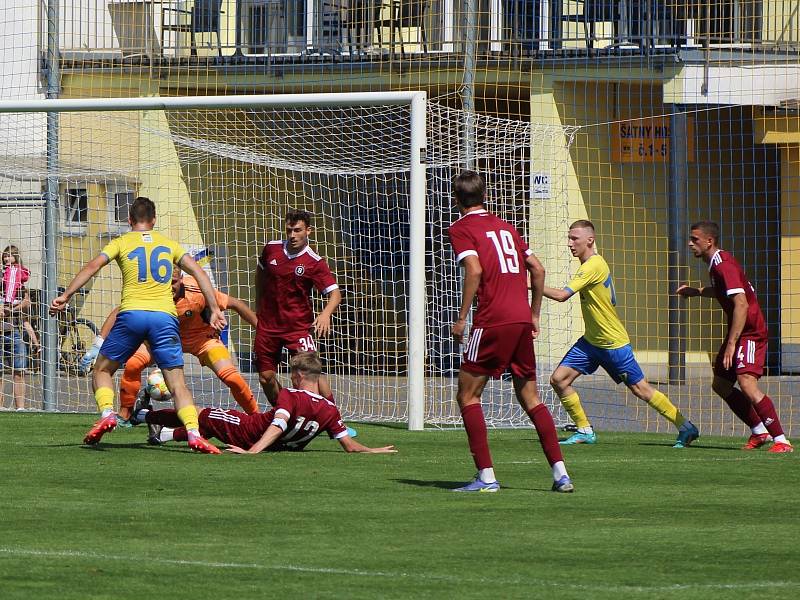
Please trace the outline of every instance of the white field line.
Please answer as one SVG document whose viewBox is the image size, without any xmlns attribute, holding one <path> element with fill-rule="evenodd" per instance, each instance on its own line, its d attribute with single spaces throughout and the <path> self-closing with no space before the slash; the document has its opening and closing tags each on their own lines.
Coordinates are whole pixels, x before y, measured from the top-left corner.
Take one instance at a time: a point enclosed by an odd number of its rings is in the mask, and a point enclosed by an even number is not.
<svg viewBox="0 0 800 600">
<path fill-rule="evenodd" d="M 0 555 L 52 558 L 67 558 L 98 561 L 120 561 L 132 564 L 153 564 L 185 566 L 227 570 L 283 571 L 316 574 L 329 574 L 359 577 L 425 580 L 458 583 L 525 585 L 547 586 L 560 589 L 567 588 L 586 591 L 629 592 L 645 592 L 650 593 L 699 590 L 760 590 L 800 588 L 800 582 L 788 581 L 756 581 L 744 583 L 728 583 L 676 584 L 664 586 L 640 586 L 604 585 L 600 583 L 578 584 L 554 580 L 540 580 L 522 577 L 518 578 L 476 577 L 465 573 L 454 575 L 445 575 L 416 572 L 412 573 L 400 571 L 372 571 L 368 570 L 285 564 L 273 564 L 222 562 L 157 558 L 152 556 L 115 555 L 94 553 L 74 550 L 50 551 L 8 547 L 0 547 Z"/>
</svg>

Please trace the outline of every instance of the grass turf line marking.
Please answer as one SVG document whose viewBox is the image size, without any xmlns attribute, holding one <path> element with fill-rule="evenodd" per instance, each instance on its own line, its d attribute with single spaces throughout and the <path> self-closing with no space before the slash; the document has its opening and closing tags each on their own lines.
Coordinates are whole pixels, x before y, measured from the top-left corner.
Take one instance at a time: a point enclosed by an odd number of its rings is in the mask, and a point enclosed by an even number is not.
<svg viewBox="0 0 800 600">
<path fill-rule="evenodd" d="M 372 571 L 353 569 L 293 565 L 223 562 L 155 558 L 149 555 L 146 559 L 151 563 L 166 565 L 193 566 L 207 568 L 280 571 L 385 578 L 409 578 L 445 582 L 506 583 L 512 585 L 534 585 L 590 591 L 599 590 L 610 592 L 666 592 L 686 590 L 736 590 L 784 588 L 800 588 L 800 582 L 784 581 L 771 581 L 736 583 L 675 584 L 667 586 L 635 586 L 590 584 L 575 584 L 558 581 L 547 581 L 517 578 L 512 579 L 484 578 L 476 578 L 463 575 L 455 576 L 417 573 Z M 132 563 L 145 560 L 141 557 L 114 555 L 69 550 L 59 551 L 47 551 L 18 548 L 0 547 L 0 554 L 39 557 L 56 557 L 95 560 L 111 560 Z"/>
</svg>

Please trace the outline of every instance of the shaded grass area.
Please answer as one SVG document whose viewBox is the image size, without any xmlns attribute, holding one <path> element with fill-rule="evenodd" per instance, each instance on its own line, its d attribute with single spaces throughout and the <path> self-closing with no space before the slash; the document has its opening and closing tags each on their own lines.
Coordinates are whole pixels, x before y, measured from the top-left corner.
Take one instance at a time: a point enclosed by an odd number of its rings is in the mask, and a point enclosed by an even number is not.
<svg viewBox="0 0 800 600">
<path fill-rule="evenodd" d="M 96 450 L 79 444 L 92 419 L 86 415 L 0 414 L 0 479 L 4 489 L 0 521 L 0 597 L 5 598 L 286 598 L 413 598 L 472 597 L 519 598 L 753 598 L 773 594 L 788 597 L 800 596 L 797 456 L 739 451 L 743 439 L 702 437 L 695 448 L 672 450 L 673 434 L 600 434 L 598 445 L 565 448 L 566 460 L 577 491 L 570 495 L 550 493 L 551 477 L 533 430 L 490 431 L 496 471 L 504 488 L 497 494 L 454 494 L 448 490 L 472 477 L 473 470 L 463 431 L 410 432 L 396 428 L 360 424 L 359 439 L 367 445 L 397 444 L 398 455 L 346 455 L 334 441 L 319 437 L 304 453 L 208 456 L 191 454 L 182 444 L 156 448 L 145 445 L 145 428 L 113 431 Z"/>
</svg>

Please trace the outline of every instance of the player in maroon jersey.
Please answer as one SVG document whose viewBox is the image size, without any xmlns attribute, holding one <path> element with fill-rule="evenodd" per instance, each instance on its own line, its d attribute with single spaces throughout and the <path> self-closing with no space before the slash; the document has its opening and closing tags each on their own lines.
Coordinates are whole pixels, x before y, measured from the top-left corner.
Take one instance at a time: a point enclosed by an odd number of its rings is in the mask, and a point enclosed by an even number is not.
<svg viewBox="0 0 800 600">
<path fill-rule="evenodd" d="M 292 355 L 299 351 L 316 351 L 314 336 L 325 337 L 331 331 L 331 316 L 341 302 L 341 293 L 326 261 L 309 246 L 309 237 L 312 230 L 310 213 L 302 210 L 292 210 L 287 213 L 285 223 L 287 240 L 270 241 L 264 246 L 256 267 L 256 297 L 258 320 L 254 344 L 254 350 L 260 383 L 270 403 L 274 405 L 281 387 L 275 375 L 284 347 Z M 313 287 L 329 298 L 321 314 L 314 318 L 310 297 Z M 322 395 L 329 397 L 333 394 L 324 376 L 319 382 Z"/>
<path fill-rule="evenodd" d="M 321 374 L 321 362 L 315 352 L 299 352 L 290 360 L 292 388 L 281 388 L 273 409 L 265 413 L 248 414 L 240 411 L 209 408 L 202 410 L 199 416 L 200 430 L 206 438 L 216 438 L 229 445 L 228 451 L 235 453 L 256 453 L 266 450 L 302 450 L 320 433 L 325 432 L 333 439 L 337 439 L 346 452 L 395 453 L 394 446 L 371 448 L 358 443 L 349 436 L 336 405 L 330 400 L 320 395 L 318 382 Z M 149 443 L 159 444 L 174 440 L 180 441 L 186 438 L 186 431 L 174 410 L 153 411 L 147 407 L 136 408 L 136 420 L 147 422 L 150 427 Z"/>
<path fill-rule="evenodd" d="M 454 491 L 496 492 L 500 487 L 495 477 L 489 448 L 484 414 L 480 403 L 483 390 L 490 376 L 497 378 L 510 367 L 517 399 L 535 426 L 540 442 L 553 473 L 553 492 L 572 492 L 574 488 L 565 467 L 552 417 L 546 406 L 539 401 L 533 340 L 539 331 L 539 317 L 545 274 L 544 268 L 513 226 L 486 211 L 484 207 L 486 192 L 483 177 L 474 171 L 463 171 L 453 180 L 453 197 L 462 216 L 449 227 L 449 236 L 458 262 L 465 270 L 462 288 L 462 301 L 457 320 L 452 327 L 452 334 L 456 342 L 463 343 L 467 317 L 477 294 L 478 307 L 464 352 L 459 373 L 457 399 L 468 438 L 468 442 L 478 473 L 473 481 Z M 532 300 L 528 296 L 528 272 L 531 278 Z"/>
<path fill-rule="evenodd" d="M 689 246 L 695 256 L 709 264 L 710 286 L 698 288 L 682 285 L 675 292 L 682 297 L 716 297 L 726 315 L 728 332 L 714 363 L 713 389 L 729 406 L 736 415 L 751 428 L 751 437 L 742 449 L 751 450 L 764 445 L 772 437 L 774 443 L 768 452 L 777 453 L 793 452 L 793 448 L 785 436 L 772 400 L 758 388 L 758 379 L 763 375 L 768 339 L 768 330 L 755 292 L 742 267 L 730 253 L 719 248 L 719 225 L 710 221 L 700 221 L 691 226 Z M 738 382 L 739 389 L 733 387 Z"/>
</svg>

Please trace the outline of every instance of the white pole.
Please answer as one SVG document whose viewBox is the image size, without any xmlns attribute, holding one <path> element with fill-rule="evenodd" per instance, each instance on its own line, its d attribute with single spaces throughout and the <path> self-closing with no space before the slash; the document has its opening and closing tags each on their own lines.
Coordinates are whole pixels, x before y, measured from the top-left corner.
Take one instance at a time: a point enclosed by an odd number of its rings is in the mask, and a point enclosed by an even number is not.
<svg viewBox="0 0 800 600">
<path fill-rule="evenodd" d="M 426 312 L 425 283 L 425 240 L 426 184 L 426 93 L 419 93 L 411 100 L 411 153 L 410 176 L 410 229 L 409 302 L 408 345 L 408 430 L 422 430 L 424 426 L 425 388 L 425 316 Z"/>
<path fill-rule="evenodd" d="M 343 93 L 292 94 L 216 96 L 156 97 L 119 98 L 53 99 L 9 100 L 0 100 L 0 112 L 69 112 L 92 111 L 120 111 L 234 108 L 295 107 L 332 106 L 398 105 L 413 104 L 414 99 L 422 95 L 424 104 L 425 92 L 349 92 Z"/>
</svg>

